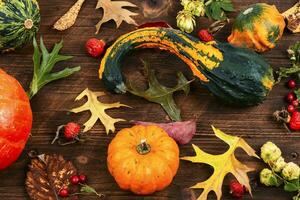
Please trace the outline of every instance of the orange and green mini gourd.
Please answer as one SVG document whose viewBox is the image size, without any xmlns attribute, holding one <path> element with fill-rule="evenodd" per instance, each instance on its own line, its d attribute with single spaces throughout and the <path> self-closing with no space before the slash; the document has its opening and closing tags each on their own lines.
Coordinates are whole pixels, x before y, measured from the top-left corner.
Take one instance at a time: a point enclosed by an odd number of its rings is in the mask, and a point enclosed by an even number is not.
<svg viewBox="0 0 300 200">
<path fill-rule="evenodd" d="M 228 38 L 228 42 L 234 45 L 241 47 L 249 48 L 254 50 L 258 52 L 263 52 L 271 49 L 275 47 L 278 40 L 282 37 L 285 26 L 284 16 L 282 16 L 274 5 L 269 5 L 265 3 L 257 3 L 242 11 L 234 21 L 231 35 Z"/>
<path fill-rule="evenodd" d="M 222 43 L 214 41 L 207 43 L 202 43 L 196 38 L 181 31 L 170 28 L 151 27 L 136 30 L 122 36 L 108 49 L 101 62 L 99 73 L 99 78 L 103 80 L 107 88 L 118 93 L 125 93 L 127 89 L 124 82 L 124 78 L 121 69 L 121 63 L 126 54 L 136 49 L 143 48 L 158 48 L 162 50 L 166 50 L 176 55 L 186 63 L 190 68 L 195 76 L 198 77 L 202 84 L 210 91 L 225 102 L 240 105 L 256 105 L 263 101 L 272 88 L 274 83 L 273 74 L 273 70 L 263 57 L 249 50 L 235 47 L 227 43 Z"/>
</svg>

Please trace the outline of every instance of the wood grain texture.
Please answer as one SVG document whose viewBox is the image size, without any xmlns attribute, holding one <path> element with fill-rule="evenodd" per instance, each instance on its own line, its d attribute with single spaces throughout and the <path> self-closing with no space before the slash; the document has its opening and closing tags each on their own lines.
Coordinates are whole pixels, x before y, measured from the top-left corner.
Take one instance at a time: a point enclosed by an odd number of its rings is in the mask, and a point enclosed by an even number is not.
<svg viewBox="0 0 300 200">
<path fill-rule="evenodd" d="M 89 113 L 68 114 L 68 110 L 83 102 L 73 102 L 75 97 L 84 89 L 88 87 L 93 90 L 105 91 L 104 85 L 98 79 L 97 71 L 100 60 L 91 58 L 86 55 L 84 48 L 85 41 L 94 36 L 95 30 L 94 26 L 102 14 L 101 10 L 95 10 L 96 0 L 87 0 L 74 27 L 64 32 L 58 32 L 50 28 L 54 23 L 75 1 L 47 0 L 39 0 L 42 18 L 40 33 L 48 47 L 63 38 L 64 42 L 63 53 L 76 56 L 70 62 L 58 64 L 57 69 L 63 66 L 72 66 L 81 65 L 82 70 L 71 77 L 53 83 L 43 88 L 31 102 L 34 115 L 34 121 L 32 135 L 23 154 L 16 163 L 6 170 L 0 172 L 0 199 L 11 200 L 28 199 L 24 185 L 26 171 L 29 160 L 26 153 L 34 148 L 41 153 L 61 153 L 65 158 L 73 161 L 79 170 L 88 175 L 90 184 L 98 191 L 104 193 L 108 199 L 133 200 L 143 199 L 150 200 L 165 200 L 176 199 L 191 200 L 198 196 L 200 191 L 191 190 L 187 188 L 209 177 L 212 172 L 209 166 L 181 161 L 179 170 L 172 184 L 166 189 L 153 195 L 144 197 L 134 196 L 132 193 L 120 190 L 113 179 L 109 174 L 106 165 L 107 146 L 115 134 L 106 135 L 104 127 L 99 123 L 86 135 L 87 143 L 62 147 L 57 145 L 50 145 L 57 126 L 72 121 L 84 122 L 89 117 Z M 248 108 L 238 108 L 227 106 L 216 99 L 196 81 L 191 84 L 191 94 L 187 97 L 181 94 L 176 95 L 176 99 L 182 109 L 182 117 L 187 120 L 193 118 L 197 118 L 197 134 L 192 142 L 210 153 L 220 154 L 226 151 L 227 146 L 215 137 L 210 126 L 213 125 L 227 133 L 244 137 L 251 146 L 258 151 L 261 145 L 270 139 L 283 149 L 283 153 L 286 159 L 300 164 L 300 133 L 288 134 L 282 126 L 275 123 L 272 118 L 272 113 L 285 105 L 283 98 L 288 91 L 283 83 L 275 87 L 265 102 L 259 106 Z M 124 60 L 124 72 L 132 77 L 139 75 L 143 65 L 138 59 L 142 58 L 147 61 L 157 70 L 160 80 L 170 86 L 175 84 L 174 75 L 176 70 L 180 70 L 186 75 L 192 77 L 184 63 L 174 56 L 167 53 L 154 50 L 140 50 Z M 133 107 L 133 109 L 126 108 L 108 111 L 113 116 L 133 120 L 141 120 L 159 122 L 166 122 L 166 114 L 159 106 L 129 94 L 119 95 L 108 93 L 104 100 L 110 102 L 120 101 Z M 165 20 L 176 28 L 175 15 L 181 8 L 178 0 L 168 0 L 169 5 L 160 2 L 166 1 L 129 0 L 138 5 L 140 9 L 133 9 L 141 14 L 135 18 L 139 24 L 152 20 Z M 26 89 L 28 87 L 32 74 L 32 46 L 29 45 L 20 51 L 12 53 L 0 55 L 0 65 L 3 69 L 17 78 Z M 264 187 L 258 183 L 258 171 L 264 167 L 261 161 L 254 158 L 249 158 L 243 151 L 237 151 L 237 156 L 243 161 L 251 166 L 257 166 L 257 172 L 250 173 L 253 187 L 253 200 L 288 200 L 293 195 L 285 193 L 282 189 Z M 283 38 L 275 49 L 263 55 L 275 69 L 282 66 L 288 66 L 289 62 L 285 52 L 288 46 L 296 41 L 300 40 L 300 35 L 293 35 L 286 31 Z M 235 7 L 237 11 L 253 3 L 264 2 L 276 5 L 281 12 L 292 6 L 297 0 L 233 0 Z M 110 22 L 102 26 L 102 30 L 97 37 L 108 40 L 135 29 L 132 25 L 123 24 L 116 31 L 114 22 Z M 157 17 L 147 14 L 145 18 L 142 12 L 148 11 L 147 3 L 162 9 Z M 218 40 L 224 41 L 229 34 L 231 25 L 229 25 L 216 35 Z M 193 155 L 191 144 L 180 147 L 180 156 Z M 228 183 L 231 177 L 227 177 L 223 191 L 223 199 L 227 200 L 232 199 L 228 192 Z M 204 28 L 209 24 L 208 19 L 197 19 L 197 29 Z M 117 123 L 117 130 L 132 125 L 128 122 Z M 97 198 L 90 196 L 81 198 L 87 200 L 92 200 Z M 238 13 L 234 12 L 228 16 L 232 18 Z M 215 195 L 211 194 L 208 199 L 215 199 Z M 245 199 L 252 199 L 246 195 Z"/>
</svg>

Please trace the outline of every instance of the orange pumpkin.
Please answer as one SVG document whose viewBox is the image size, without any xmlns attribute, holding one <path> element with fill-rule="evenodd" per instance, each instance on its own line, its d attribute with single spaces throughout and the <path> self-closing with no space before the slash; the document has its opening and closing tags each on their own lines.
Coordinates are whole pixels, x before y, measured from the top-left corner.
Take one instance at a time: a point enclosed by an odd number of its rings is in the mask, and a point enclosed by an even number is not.
<svg viewBox="0 0 300 200">
<path fill-rule="evenodd" d="M 26 93 L 18 81 L 0 69 L 0 170 L 4 169 L 13 163 L 19 156 L 23 150 L 29 136 L 31 130 L 32 122 L 32 113 L 28 97 Z"/>
<path fill-rule="evenodd" d="M 179 165 L 179 149 L 177 143 L 160 127 L 153 125 L 147 126 L 137 125 L 130 128 L 122 129 L 115 137 L 109 145 L 107 161 L 109 171 L 119 186 L 125 190 L 131 190 L 134 194 L 145 195 L 150 194 L 156 191 L 164 190 L 172 181 L 173 177 L 176 175 Z"/>
<path fill-rule="evenodd" d="M 263 3 L 258 3 L 251 6 L 245 10 L 240 13 L 235 20 L 233 26 L 231 35 L 228 38 L 228 42 L 236 46 L 249 48 L 259 52 L 263 52 L 271 49 L 275 47 L 277 42 L 282 36 L 285 27 L 285 23 L 284 18 L 279 12 L 275 6 L 270 5 Z"/>
</svg>

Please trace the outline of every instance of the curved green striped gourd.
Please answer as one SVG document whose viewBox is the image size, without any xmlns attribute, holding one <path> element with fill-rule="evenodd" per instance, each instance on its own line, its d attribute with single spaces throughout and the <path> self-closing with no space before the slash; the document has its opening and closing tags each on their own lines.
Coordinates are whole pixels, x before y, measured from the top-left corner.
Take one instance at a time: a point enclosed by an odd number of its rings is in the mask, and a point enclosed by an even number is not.
<svg viewBox="0 0 300 200">
<path fill-rule="evenodd" d="M 259 55 L 249 50 L 235 47 L 227 43 L 212 42 L 208 43 L 201 43 L 198 39 L 191 36 L 178 30 L 167 28 L 156 28 L 152 27 L 137 30 L 121 36 L 107 51 L 101 63 L 99 71 L 99 76 L 104 82 L 107 88 L 118 93 L 122 93 L 126 92 L 126 87 L 124 83 L 124 78 L 121 71 L 121 62 L 125 55 L 135 49 L 142 48 L 157 48 L 169 51 L 175 54 L 185 62 L 190 68 L 195 76 L 199 78 L 202 84 L 206 87 L 213 93 L 224 101 L 230 103 L 241 105 L 254 105 L 263 101 L 273 86 L 274 82 L 272 69 L 268 63 Z"/>
<path fill-rule="evenodd" d="M 39 28 L 40 20 L 40 15 L 39 8 L 38 4 L 36 0 L 0 0 L 0 52 L 4 52 L 13 50 L 20 47 L 29 42 L 30 42 L 35 35 Z"/>
</svg>

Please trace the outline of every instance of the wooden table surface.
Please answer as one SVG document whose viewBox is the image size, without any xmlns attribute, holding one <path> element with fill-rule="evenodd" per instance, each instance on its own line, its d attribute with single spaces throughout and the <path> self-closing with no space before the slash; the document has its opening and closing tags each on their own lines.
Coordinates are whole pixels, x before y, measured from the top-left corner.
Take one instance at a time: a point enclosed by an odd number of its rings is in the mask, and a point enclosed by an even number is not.
<svg viewBox="0 0 300 200">
<path fill-rule="evenodd" d="M 98 78 L 98 67 L 100 60 L 92 58 L 86 55 L 84 45 L 86 40 L 94 36 L 94 26 L 102 15 L 102 11 L 95 10 L 96 0 L 87 0 L 83 7 L 75 26 L 64 32 L 57 32 L 50 27 L 72 4 L 75 0 L 62 1 L 58 0 L 39 0 L 42 19 L 39 34 L 43 36 L 48 49 L 58 40 L 64 39 L 64 46 L 62 53 L 75 56 L 70 62 L 58 64 L 57 68 L 81 65 L 82 70 L 66 79 L 55 82 L 45 86 L 31 102 L 34 118 L 32 134 L 22 155 L 15 164 L 0 173 L 0 199 L 13 200 L 28 199 L 24 185 L 25 177 L 29 160 L 27 153 L 31 150 L 36 150 L 40 153 L 60 153 L 67 159 L 72 160 L 79 170 L 87 174 L 89 178 L 89 182 L 96 190 L 105 194 L 107 199 L 122 199 L 126 200 L 149 199 L 165 200 L 170 199 L 194 199 L 201 191 L 187 189 L 192 185 L 209 177 L 212 172 L 211 168 L 206 165 L 181 161 L 179 170 L 173 182 L 167 189 L 145 197 L 135 196 L 131 192 L 123 191 L 119 188 L 108 171 L 106 165 L 107 147 L 115 134 L 106 135 L 104 127 L 99 122 L 86 136 L 87 140 L 85 143 L 66 146 L 50 145 L 57 126 L 72 121 L 83 123 L 88 119 L 90 113 L 69 114 L 68 110 L 83 103 L 74 101 L 75 97 L 87 87 L 93 90 L 105 91 L 103 84 Z M 282 126 L 274 122 L 271 114 L 285 105 L 283 98 L 288 91 L 283 82 L 276 86 L 263 104 L 255 107 L 245 108 L 238 108 L 224 105 L 214 97 L 197 82 L 192 82 L 190 95 L 186 97 L 180 93 L 176 95 L 176 99 L 182 110 L 182 116 L 184 120 L 197 118 L 197 133 L 192 142 L 210 153 L 219 154 L 226 151 L 227 146 L 214 136 L 211 127 L 213 125 L 227 133 L 243 137 L 252 147 L 258 151 L 263 143 L 270 140 L 277 144 L 283 151 L 283 156 L 288 160 L 300 164 L 300 133 L 289 134 Z M 175 83 L 175 71 L 179 70 L 191 78 L 190 70 L 176 57 L 167 53 L 153 50 L 140 50 L 124 60 L 124 72 L 128 75 L 139 76 L 142 68 L 140 57 L 149 62 L 153 68 L 157 69 L 159 78 L 164 83 L 171 86 Z M 166 122 L 166 115 L 160 106 L 129 94 L 119 95 L 107 93 L 104 101 L 111 102 L 119 101 L 133 107 L 133 109 L 125 108 L 109 111 L 110 115 L 131 120 L 140 120 L 156 122 Z M 150 21 L 165 20 L 176 28 L 176 14 L 181 8 L 179 1 L 175 0 L 148 1 L 144 0 L 129 0 L 140 7 L 132 10 L 141 13 L 136 19 L 139 24 Z M 0 66 L 6 71 L 17 78 L 26 89 L 32 76 L 32 46 L 30 45 L 19 51 L 7 54 L 0 55 Z M 238 158 L 250 166 L 258 168 L 256 172 L 250 174 L 253 191 L 253 200 L 282 200 L 291 199 L 292 195 L 284 192 L 282 188 L 268 188 L 259 184 L 258 173 L 264 166 L 262 162 L 254 158 L 249 158 L 242 150 L 236 152 Z M 275 69 L 289 64 L 286 53 L 287 47 L 300 39 L 300 35 L 292 35 L 287 30 L 276 48 L 270 52 L 263 55 Z M 97 37 L 105 39 L 111 39 L 135 29 L 135 27 L 124 23 L 116 30 L 113 21 L 105 24 Z M 281 12 L 292 6 L 297 0 L 233 0 L 237 12 L 252 3 L 263 2 L 276 5 Z M 144 17 L 145 8 L 147 4 L 163 10 L 155 19 L 152 15 Z M 180 156 L 193 155 L 191 144 L 180 146 Z M 217 36 L 217 40 L 224 41 L 229 34 L 231 25 L 227 25 Z M 232 199 L 228 192 L 228 183 L 232 176 L 226 176 L 222 199 Z M 206 27 L 209 22 L 207 19 L 196 20 L 198 24 L 197 29 Z M 131 126 L 130 122 L 123 122 L 116 125 L 117 130 Z M 91 200 L 96 198 L 89 196 L 81 199 Z M 215 194 L 210 194 L 209 199 L 216 199 Z M 231 13 L 230 18 L 234 17 L 237 13 Z M 252 199 L 247 194 L 244 199 Z"/>
</svg>

